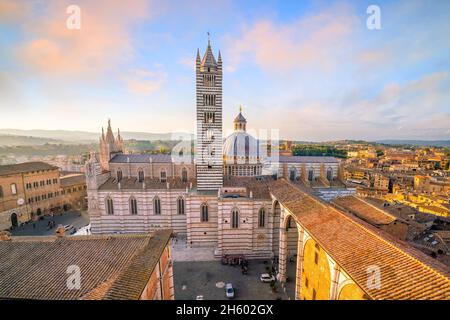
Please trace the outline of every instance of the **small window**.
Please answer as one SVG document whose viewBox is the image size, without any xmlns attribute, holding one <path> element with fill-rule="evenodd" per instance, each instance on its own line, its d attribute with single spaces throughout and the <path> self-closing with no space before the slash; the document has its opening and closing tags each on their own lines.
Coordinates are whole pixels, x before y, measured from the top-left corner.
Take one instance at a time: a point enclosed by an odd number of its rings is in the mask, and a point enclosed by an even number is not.
<svg viewBox="0 0 450 320">
<path fill-rule="evenodd" d="M 209 219 L 208 214 L 208 206 L 205 202 L 203 205 L 202 203 L 201 210 L 201 222 L 208 222 Z"/>
<path fill-rule="evenodd" d="M 117 169 L 117 179 L 119 183 L 121 181 L 123 176 L 122 171 L 120 168 L 118 171 Z"/>
<path fill-rule="evenodd" d="M 184 168 L 182 170 L 182 182 L 187 182 L 188 178 L 187 170 L 188 169 Z"/>
<path fill-rule="evenodd" d="M 17 193 L 17 185 L 14 183 L 12 183 L 11 186 L 11 193 L 14 195 L 18 194 Z"/>
<path fill-rule="evenodd" d="M 179 197 L 177 200 L 177 213 L 180 215 L 184 215 L 185 213 L 185 203 L 183 197 Z"/>
<path fill-rule="evenodd" d="M 165 169 L 164 171 L 163 169 L 160 173 L 160 180 L 161 182 L 165 182 L 167 181 L 167 177 Z"/>
<path fill-rule="evenodd" d="M 160 199 L 157 197 L 156 196 L 153 202 L 154 206 L 154 214 L 156 215 L 160 215 L 161 213 L 161 206 Z"/>
<path fill-rule="evenodd" d="M 0 187 L 0 198 L 3 198 L 3 190 L 1 186 Z"/>
<path fill-rule="evenodd" d="M 145 177 L 144 175 L 144 171 L 142 170 L 141 169 L 138 173 L 138 176 L 139 182 L 143 182 Z"/>
<path fill-rule="evenodd" d="M 258 224 L 260 228 L 264 228 L 265 226 L 265 216 L 266 216 L 264 208 L 261 208 L 259 212 L 259 224 Z"/>
<path fill-rule="evenodd" d="M 114 210 L 113 201 L 111 197 L 107 197 L 106 200 L 106 212 L 108 215 L 112 215 L 114 214 Z"/>
<path fill-rule="evenodd" d="M 138 214 L 137 201 L 134 197 L 131 197 L 129 203 L 129 208 L 130 214 L 134 215 Z"/>
<path fill-rule="evenodd" d="M 236 209 L 232 211 L 232 220 L 231 227 L 234 228 L 238 228 L 239 226 L 239 213 Z"/>
</svg>

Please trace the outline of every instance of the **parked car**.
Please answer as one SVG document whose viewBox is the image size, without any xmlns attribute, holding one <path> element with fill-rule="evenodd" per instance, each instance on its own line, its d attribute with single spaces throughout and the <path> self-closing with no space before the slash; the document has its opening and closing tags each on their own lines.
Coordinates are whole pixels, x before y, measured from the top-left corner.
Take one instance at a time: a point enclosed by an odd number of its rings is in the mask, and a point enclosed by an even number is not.
<svg viewBox="0 0 450 320">
<path fill-rule="evenodd" d="M 275 277 L 276 276 L 270 275 L 267 273 L 265 273 L 260 275 L 260 281 L 262 282 L 269 283 L 276 280 Z"/>
<path fill-rule="evenodd" d="M 65 231 L 67 231 L 73 228 L 73 225 L 65 225 L 64 227 Z"/>
<path fill-rule="evenodd" d="M 204 300 L 204 296 L 202 295 L 198 295 L 196 298 L 196 300 Z"/>
<path fill-rule="evenodd" d="M 235 297 L 235 291 L 231 283 L 227 283 L 225 287 L 226 293 L 226 297 L 230 299 L 231 299 Z"/>
</svg>

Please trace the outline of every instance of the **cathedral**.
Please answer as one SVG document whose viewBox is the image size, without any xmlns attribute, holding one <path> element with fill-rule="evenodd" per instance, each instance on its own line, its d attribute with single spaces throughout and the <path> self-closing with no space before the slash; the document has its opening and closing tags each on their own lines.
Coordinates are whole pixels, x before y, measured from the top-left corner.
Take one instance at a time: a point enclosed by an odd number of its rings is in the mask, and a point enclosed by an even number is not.
<svg viewBox="0 0 450 320">
<path fill-rule="evenodd" d="M 233 122 L 233 133 L 223 140 L 222 115 L 222 59 L 220 51 L 215 59 L 209 40 L 203 58 L 197 50 L 196 63 L 196 112 L 197 128 L 195 157 L 181 160 L 167 154 L 128 154 L 124 149 L 123 141 L 119 130 L 115 138 L 109 120 L 106 133 L 100 139 L 100 153 L 92 155 L 86 166 L 89 211 L 92 234 L 111 233 L 141 233 L 169 227 L 177 235 L 185 239 L 188 245 L 194 247 L 214 247 L 216 256 L 227 254 L 244 254 L 248 257 L 265 258 L 278 254 L 280 229 L 280 208 L 274 207 L 270 191 L 270 182 L 282 177 L 302 187 L 328 189 L 339 183 L 340 175 L 339 160 L 333 157 L 278 156 L 277 142 L 258 140 L 247 132 L 247 120 L 240 109 Z"/>
</svg>

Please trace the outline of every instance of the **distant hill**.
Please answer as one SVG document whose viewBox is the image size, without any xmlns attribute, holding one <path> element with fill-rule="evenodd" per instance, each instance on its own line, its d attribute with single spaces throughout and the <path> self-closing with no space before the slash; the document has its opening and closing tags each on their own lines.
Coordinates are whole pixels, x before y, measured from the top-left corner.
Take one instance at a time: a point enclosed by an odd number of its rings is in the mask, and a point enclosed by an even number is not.
<svg viewBox="0 0 450 320">
<path fill-rule="evenodd" d="M 398 140 L 392 139 L 394 140 L 378 140 L 374 142 L 379 143 L 391 145 L 405 145 L 420 146 L 424 146 L 445 147 L 450 147 L 450 140 L 402 140 Z"/>
<path fill-rule="evenodd" d="M 27 138 L 34 138 L 41 139 L 42 143 L 40 144 L 46 144 L 45 139 L 50 139 L 48 143 L 88 143 L 97 142 L 101 134 L 100 133 L 81 131 L 57 130 L 43 130 L 33 129 L 29 130 L 11 129 L 0 129 L 0 145 L 2 145 L 2 141 L 7 141 L 7 138 L 3 138 L 6 136 L 10 136 L 23 137 L 23 142 Z M 164 140 L 179 140 L 178 136 L 184 136 L 189 135 L 193 138 L 193 135 L 188 133 L 158 133 L 132 132 L 125 131 L 120 133 L 125 140 L 135 139 L 136 140 L 145 140 L 149 141 Z M 19 141 L 20 141 L 20 138 L 15 138 Z M 34 141 L 37 143 L 40 140 Z"/>
<path fill-rule="evenodd" d="M 55 139 L 36 137 L 26 136 L 6 135 L 0 134 L 0 147 L 15 146 L 35 146 L 49 144 L 60 144 L 64 143 L 64 141 Z"/>
</svg>

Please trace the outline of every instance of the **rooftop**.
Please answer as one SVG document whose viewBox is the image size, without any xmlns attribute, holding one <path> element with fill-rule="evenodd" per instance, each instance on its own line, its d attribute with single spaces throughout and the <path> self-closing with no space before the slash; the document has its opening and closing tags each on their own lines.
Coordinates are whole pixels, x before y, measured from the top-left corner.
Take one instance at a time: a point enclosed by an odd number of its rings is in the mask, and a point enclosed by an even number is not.
<svg viewBox="0 0 450 320">
<path fill-rule="evenodd" d="M 271 183 L 270 191 L 288 211 L 292 213 L 295 219 L 321 246 L 352 279 L 373 299 L 450 299 L 450 270 L 447 266 L 416 249 L 359 219 L 321 202 L 296 188 L 285 180 L 279 180 Z M 372 288 L 367 285 L 367 271 L 369 267 L 376 265 L 381 269 L 381 289 Z"/>
<path fill-rule="evenodd" d="M 355 196 L 346 196 L 344 197 L 339 197 L 332 200 L 332 203 L 336 205 L 337 207 L 348 211 L 356 215 L 362 219 L 372 224 L 377 225 L 384 225 L 389 224 L 397 220 L 396 217 L 387 212 L 382 210 L 367 202 Z"/>
<path fill-rule="evenodd" d="M 279 162 L 282 163 L 339 163 L 338 159 L 334 157 L 324 156 L 279 156 Z"/>
<path fill-rule="evenodd" d="M 75 185 L 84 184 L 86 183 L 86 178 L 84 174 L 68 174 L 70 175 L 62 176 L 60 178 L 60 183 L 61 187 L 67 187 Z"/>
<path fill-rule="evenodd" d="M 27 162 L 25 163 L 16 164 L 10 165 L 1 165 L 0 168 L 0 176 L 5 175 L 18 174 L 38 171 L 51 170 L 58 170 L 59 168 L 55 166 L 48 164 L 44 162 Z"/>
<path fill-rule="evenodd" d="M 160 230 L 149 234 L 81 236 L 57 237 L 14 237 L 10 240 L 0 241 L 0 299 L 51 299 L 64 300 L 87 299 L 139 299 L 159 259 L 171 236 L 171 230 Z M 79 266 L 81 273 L 81 288 L 68 290 L 66 282 L 70 274 L 66 270 L 71 265 Z"/>
</svg>

